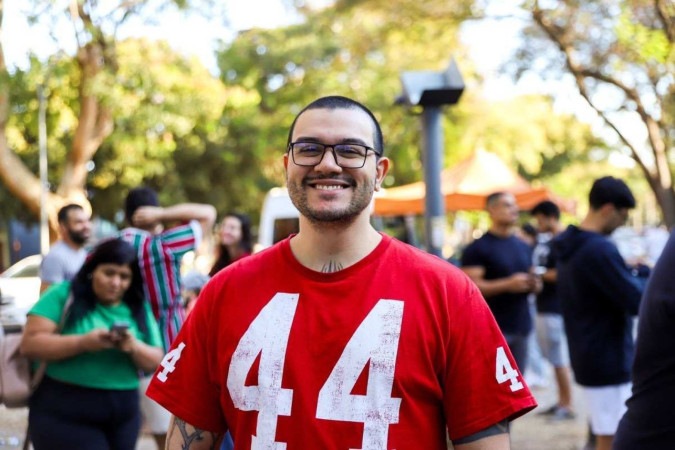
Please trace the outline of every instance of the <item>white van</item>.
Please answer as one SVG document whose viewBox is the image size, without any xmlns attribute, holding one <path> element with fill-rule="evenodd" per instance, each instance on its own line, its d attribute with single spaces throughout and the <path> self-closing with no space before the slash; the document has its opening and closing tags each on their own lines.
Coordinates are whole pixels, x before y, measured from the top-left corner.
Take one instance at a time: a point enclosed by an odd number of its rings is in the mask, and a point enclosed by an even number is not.
<svg viewBox="0 0 675 450">
<path fill-rule="evenodd" d="M 284 239 L 290 235 L 299 231 L 299 212 L 295 207 L 291 201 L 286 188 L 276 187 L 270 190 L 266 195 L 262 207 L 258 232 L 258 244 L 256 250 L 260 250 L 268 247 Z"/>
</svg>

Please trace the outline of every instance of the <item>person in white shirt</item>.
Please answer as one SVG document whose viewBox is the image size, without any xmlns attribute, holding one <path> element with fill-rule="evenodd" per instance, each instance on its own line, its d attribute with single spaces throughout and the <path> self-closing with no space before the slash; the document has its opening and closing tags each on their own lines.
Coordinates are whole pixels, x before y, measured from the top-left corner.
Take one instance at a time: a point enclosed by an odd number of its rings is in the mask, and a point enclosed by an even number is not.
<svg viewBox="0 0 675 450">
<path fill-rule="evenodd" d="M 78 204 L 68 204 L 60 209 L 58 213 L 59 232 L 61 239 L 54 243 L 41 263 L 40 271 L 41 285 L 40 289 L 41 293 L 53 284 L 72 280 L 83 264 L 87 254 L 85 246 L 92 234 L 92 226 L 89 214 Z"/>
</svg>

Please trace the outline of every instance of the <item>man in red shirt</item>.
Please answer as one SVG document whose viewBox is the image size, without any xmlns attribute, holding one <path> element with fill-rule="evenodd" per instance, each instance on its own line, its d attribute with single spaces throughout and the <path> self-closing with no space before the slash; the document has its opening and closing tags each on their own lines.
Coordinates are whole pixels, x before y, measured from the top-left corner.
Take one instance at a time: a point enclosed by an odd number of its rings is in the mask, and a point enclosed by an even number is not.
<svg viewBox="0 0 675 450">
<path fill-rule="evenodd" d="M 219 272 L 205 287 L 196 306 L 155 375 L 147 394 L 175 414 L 166 448 L 212 448 L 228 429 L 237 449 L 371 449 L 447 449 L 446 430 L 457 450 L 509 449 L 508 422 L 537 406 L 479 290 L 462 272 L 446 262 L 377 232 L 370 224 L 369 207 L 374 191 L 379 190 L 389 167 L 378 122 L 368 108 L 346 97 L 321 97 L 302 110 L 291 127 L 284 161 L 290 198 L 301 213 L 299 233 L 258 254 L 245 258 Z"/>
</svg>

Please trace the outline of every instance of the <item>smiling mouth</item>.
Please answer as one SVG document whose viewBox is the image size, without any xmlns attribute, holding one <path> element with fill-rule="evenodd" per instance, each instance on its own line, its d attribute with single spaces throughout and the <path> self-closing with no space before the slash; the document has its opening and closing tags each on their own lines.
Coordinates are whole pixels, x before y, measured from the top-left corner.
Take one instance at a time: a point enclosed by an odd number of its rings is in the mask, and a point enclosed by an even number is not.
<svg viewBox="0 0 675 450">
<path fill-rule="evenodd" d="M 319 190 L 324 191 L 335 191 L 348 189 L 355 186 L 354 180 L 330 178 L 326 177 L 327 178 L 317 178 L 309 179 L 305 180 L 304 184 L 309 187 Z"/>
<path fill-rule="evenodd" d="M 328 191 L 335 190 L 340 190 L 345 189 L 349 186 L 339 185 L 326 185 L 321 184 L 317 185 L 311 186 L 319 190 L 324 190 Z"/>
</svg>

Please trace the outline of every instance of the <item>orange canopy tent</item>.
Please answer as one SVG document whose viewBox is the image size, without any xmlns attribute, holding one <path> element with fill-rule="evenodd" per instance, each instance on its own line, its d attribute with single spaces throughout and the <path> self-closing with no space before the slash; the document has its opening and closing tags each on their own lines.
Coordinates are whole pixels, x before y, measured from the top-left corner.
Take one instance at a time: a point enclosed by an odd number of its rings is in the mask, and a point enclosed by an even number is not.
<svg viewBox="0 0 675 450">
<path fill-rule="evenodd" d="M 493 153 L 479 149 L 472 156 L 453 167 L 442 171 L 441 182 L 446 211 L 471 210 L 484 209 L 487 196 L 493 192 L 504 191 L 514 194 L 519 207 L 524 210 L 529 210 L 542 200 L 552 200 L 564 211 L 573 213 L 575 209 L 575 202 L 558 198 L 550 193 L 547 188 L 534 188 L 523 178 L 507 166 L 501 158 Z M 425 203 L 425 182 L 418 182 L 388 189 L 375 196 L 374 213 L 383 216 L 406 215 L 418 215 L 424 213 Z"/>
</svg>

